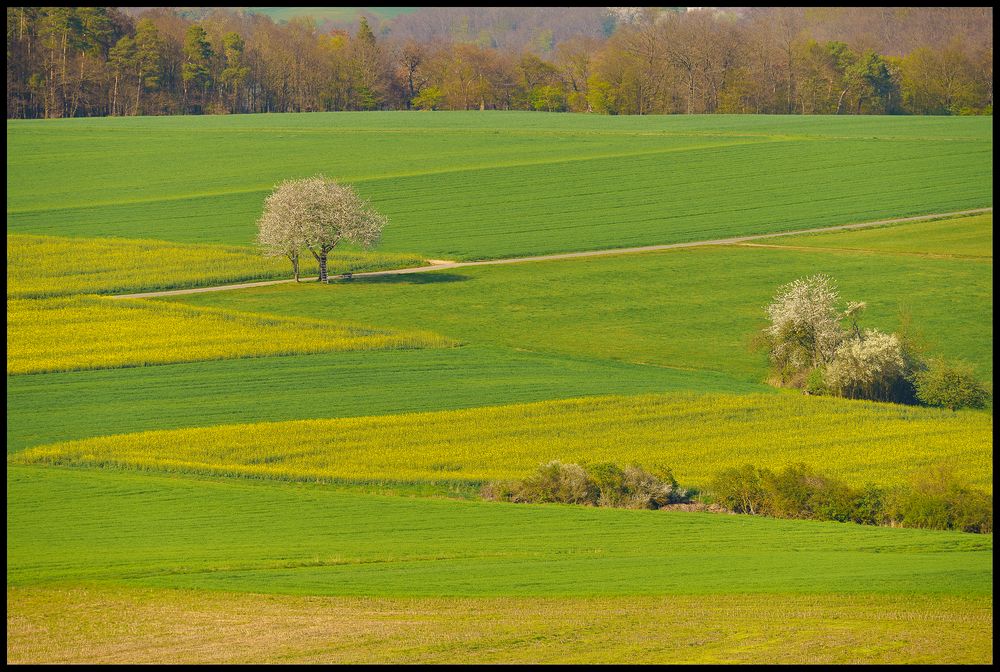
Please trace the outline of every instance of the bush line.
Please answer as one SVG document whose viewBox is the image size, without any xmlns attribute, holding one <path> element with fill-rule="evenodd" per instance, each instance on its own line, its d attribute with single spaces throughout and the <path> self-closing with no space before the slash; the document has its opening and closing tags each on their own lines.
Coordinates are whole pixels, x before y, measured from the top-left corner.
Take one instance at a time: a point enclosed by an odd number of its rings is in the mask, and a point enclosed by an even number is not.
<svg viewBox="0 0 1000 672">
<path fill-rule="evenodd" d="M 992 495 L 965 485 L 957 479 L 951 465 L 939 464 L 918 473 L 907 486 L 884 487 L 869 483 L 860 488 L 853 488 L 843 481 L 824 474 L 803 463 L 790 464 L 780 471 L 748 465 L 720 470 L 705 493 L 680 487 L 669 468 L 657 466 L 647 471 L 637 464 L 622 468 L 609 462 L 590 465 L 567 464 L 552 461 L 539 467 L 535 473 L 520 481 L 496 481 L 485 484 L 480 491 L 483 499 L 519 503 L 560 503 L 634 509 L 655 509 L 674 508 L 755 515 L 777 518 L 848 522 L 866 525 L 992 533 Z"/>
</svg>

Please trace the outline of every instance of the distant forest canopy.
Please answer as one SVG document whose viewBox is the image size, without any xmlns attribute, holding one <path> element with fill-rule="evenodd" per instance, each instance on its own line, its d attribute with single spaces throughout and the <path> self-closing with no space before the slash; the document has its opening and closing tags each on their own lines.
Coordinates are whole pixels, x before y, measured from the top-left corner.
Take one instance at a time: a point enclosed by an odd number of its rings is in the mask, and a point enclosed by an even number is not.
<svg viewBox="0 0 1000 672">
<path fill-rule="evenodd" d="M 364 14 L 351 25 L 301 16 L 277 22 L 263 13 L 231 8 L 12 7 L 7 9 L 7 118 L 20 118 L 357 110 L 446 109 L 540 110 L 617 114 L 707 113 L 830 114 L 992 114 L 992 8 L 977 8 L 427 8 L 392 14 Z"/>
</svg>

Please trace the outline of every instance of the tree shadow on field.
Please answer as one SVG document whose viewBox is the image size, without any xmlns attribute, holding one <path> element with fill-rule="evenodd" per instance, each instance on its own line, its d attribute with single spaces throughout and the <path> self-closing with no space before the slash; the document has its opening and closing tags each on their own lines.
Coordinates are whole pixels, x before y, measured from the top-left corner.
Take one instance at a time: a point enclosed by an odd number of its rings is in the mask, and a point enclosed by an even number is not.
<svg viewBox="0 0 1000 672">
<path fill-rule="evenodd" d="M 416 273 L 354 277 L 350 280 L 341 279 L 337 282 L 376 284 L 429 284 L 453 282 L 462 282 L 472 280 L 469 276 L 452 273 L 434 272 L 418 272 Z"/>
</svg>

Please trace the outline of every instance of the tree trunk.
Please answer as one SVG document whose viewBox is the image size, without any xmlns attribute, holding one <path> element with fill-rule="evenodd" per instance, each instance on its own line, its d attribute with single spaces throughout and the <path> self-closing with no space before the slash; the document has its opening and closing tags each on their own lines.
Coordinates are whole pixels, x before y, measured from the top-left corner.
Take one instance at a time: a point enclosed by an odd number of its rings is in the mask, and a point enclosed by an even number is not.
<svg viewBox="0 0 1000 672">
<path fill-rule="evenodd" d="M 325 249 L 320 251 L 319 260 L 319 282 L 326 284 L 328 284 L 327 261 L 327 252 Z"/>
<path fill-rule="evenodd" d="M 70 112 L 70 117 L 75 119 L 75 117 L 80 105 L 80 101 L 83 95 L 84 82 L 85 76 L 85 68 L 86 56 L 82 55 L 79 60 L 80 68 L 79 80 L 77 84 L 74 88 L 74 92 L 71 99 L 72 100 Z"/>
<path fill-rule="evenodd" d="M 61 85 L 60 118 L 66 117 L 67 83 L 68 78 L 67 67 L 68 37 L 68 31 L 63 31 L 62 59 L 61 74 Z"/>
<path fill-rule="evenodd" d="M 842 107 L 844 98 L 849 90 L 845 88 L 840 95 L 837 106 L 836 113 L 838 116 L 841 112 Z"/>
</svg>

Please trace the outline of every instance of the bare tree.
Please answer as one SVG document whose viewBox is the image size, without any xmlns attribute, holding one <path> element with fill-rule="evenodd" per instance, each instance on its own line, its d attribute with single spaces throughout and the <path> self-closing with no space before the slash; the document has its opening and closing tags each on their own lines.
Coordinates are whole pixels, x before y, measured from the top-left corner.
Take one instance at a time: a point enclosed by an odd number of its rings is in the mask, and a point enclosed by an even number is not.
<svg viewBox="0 0 1000 672">
<path fill-rule="evenodd" d="M 305 246 L 319 262 L 319 282 L 328 283 L 327 255 L 343 240 L 368 249 L 379 241 L 386 219 L 359 197 L 350 185 L 341 185 L 322 175 L 296 180 L 286 180 L 279 184 L 265 202 L 263 214 L 258 221 L 258 242 L 269 256 L 287 256 L 291 261 L 298 280 L 298 252 Z"/>
<path fill-rule="evenodd" d="M 601 44 L 597 38 L 591 37 L 575 36 L 556 45 L 555 63 L 567 88 L 569 106 L 572 111 L 591 111 L 590 106 L 586 98 L 588 91 L 588 82 L 594 57 Z"/>
</svg>

